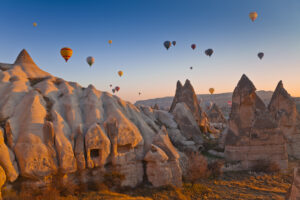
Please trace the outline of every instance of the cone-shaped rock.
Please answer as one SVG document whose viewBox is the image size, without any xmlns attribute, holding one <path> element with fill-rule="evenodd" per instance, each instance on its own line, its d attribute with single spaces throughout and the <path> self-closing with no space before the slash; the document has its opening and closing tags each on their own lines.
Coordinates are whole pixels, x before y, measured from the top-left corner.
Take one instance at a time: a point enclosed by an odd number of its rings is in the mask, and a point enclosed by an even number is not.
<svg viewBox="0 0 300 200">
<path fill-rule="evenodd" d="M 207 112 L 208 120 L 212 123 L 226 123 L 226 120 L 222 112 L 218 106 L 214 103 L 211 109 Z"/>
<path fill-rule="evenodd" d="M 261 161 L 273 162 L 283 169 L 287 168 L 287 157 L 286 144 L 282 132 L 278 127 L 272 115 L 269 113 L 261 99 L 255 93 L 256 89 L 252 82 L 248 79 L 247 75 L 243 75 L 234 91 L 232 99 L 232 108 L 230 116 L 228 130 L 225 141 L 225 157 L 228 162 L 239 162 L 241 171 L 255 168 Z"/>
<path fill-rule="evenodd" d="M 299 159 L 300 159 L 300 117 L 298 112 L 294 101 L 290 95 L 285 89 L 283 85 L 282 81 L 280 81 L 277 86 L 274 92 L 269 105 L 268 108 L 280 128 L 283 132 L 287 140 L 288 146 L 288 154 Z"/>
<path fill-rule="evenodd" d="M 209 129 L 208 121 L 205 112 L 203 112 L 199 104 L 198 103 L 197 97 L 195 93 L 194 89 L 189 80 L 186 80 L 186 81 L 183 87 L 179 80 L 177 83 L 176 93 L 171 106 L 170 111 L 172 113 L 175 108 L 177 103 L 181 103 L 181 102 L 185 103 L 190 110 L 193 114 L 194 117 L 198 124 L 204 132 L 207 132 Z"/>
<path fill-rule="evenodd" d="M 35 65 L 34 61 L 33 60 L 29 54 L 24 48 L 19 54 L 17 58 L 16 59 L 14 64 L 21 64 L 25 63 L 29 64 L 33 64 Z"/>
</svg>

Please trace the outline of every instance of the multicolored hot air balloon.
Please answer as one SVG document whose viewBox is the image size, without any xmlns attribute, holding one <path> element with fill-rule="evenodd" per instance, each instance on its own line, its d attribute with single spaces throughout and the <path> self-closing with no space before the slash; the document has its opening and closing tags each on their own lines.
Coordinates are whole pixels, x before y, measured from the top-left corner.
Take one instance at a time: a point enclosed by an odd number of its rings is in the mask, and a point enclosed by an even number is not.
<svg viewBox="0 0 300 200">
<path fill-rule="evenodd" d="M 172 41 L 172 45 L 175 46 L 176 46 L 176 41 Z"/>
<path fill-rule="evenodd" d="M 249 14 L 249 18 L 253 21 L 251 22 L 254 22 L 258 16 L 257 12 L 250 12 Z"/>
<path fill-rule="evenodd" d="M 118 71 L 118 75 L 121 77 L 123 75 L 123 71 L 119 70 L 121 71 Z"/>
<path fill-rule="evenodd" d="M 258 59 L 262 59 L 264 57 L 264 53 L 262 52 L 260 52 L 256 55 L 260 58 Z"/>
<path fill-rule="evenodd" d="M 92 66 L 95 61 L 94 57 L 89 56 L 89 58 L 88 56 L 86 60 L 90 67 Z"/>
<path fill-rule="evenodd" d="M 165 41 L 164 43 L 164 47 L 168 50 L 171 46 L 171 42 L 169 41 Z"/>
<path fill-rule="evenodd" d="M 196 47 L 196 44 L 192 44 L 191 47 L 194 51 Z"/>
<path fill-rule="evenodd" d="M 112 43 L 112 40 L 108 40 L 108 42 L 111 46 Z"/>
<path fill-rule="evenodd" d="M 213 94 L 215 90 L 214 88 L 209 88 L 210 95 L 211 94 Z"/>
<path fill-rule="evenodd" d="M 119 86 L 116 86 L 115 89 L 117 92 L 121 89 L 120 88 Z"/>
<path fill-rule="evenodd" d="M 112 92 L 115 93 L 115 89 L 112 89 Z"/>
<path fill-rule="evenodd" d="M 70 59 L 73 53 L 72 49 L 67 47 L 63 47 L 65 48 L 62 48 L 60 52 L 62 57 L 64 58 L 66 62 Z"/>
<path fill-rule="evenodd" d="M 211 57 L 211 56 L 213 53 L 213 49 L 207 49 L 206 51 L 205 49 L 205 54 L 210 57 Z"/>
<path fill-rule="evenodd" d="M 34 21 L 33 26 L 36 27 L 37 25 L 36 21 L 35 23 Z"/>
</svg>

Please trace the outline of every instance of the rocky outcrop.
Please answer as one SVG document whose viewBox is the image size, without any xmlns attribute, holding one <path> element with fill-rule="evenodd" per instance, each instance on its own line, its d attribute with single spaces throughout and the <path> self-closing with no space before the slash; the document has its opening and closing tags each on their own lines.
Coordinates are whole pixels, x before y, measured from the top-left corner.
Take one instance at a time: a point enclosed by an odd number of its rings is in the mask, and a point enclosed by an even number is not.
<svg viewBox="0 0 300 200">
<path fill-rule="evenodd" d="M 0 165 L 0 200 L 2 200 L 2 196 L 1 191 L 2 187 L 4 184 L 6 180 L 6 176 L 4 171 L 2 167 Z"/>
<path fill-rule="evenodd" d="M 244 75 L 243 75 L 234 91 L 232 101 L 232 110 L 230 115 L 228 131 L 225 140 L 225 157 L 228 162 L 239 162 L 243 170 L 251 169 L 257 165 L 262 161 L 268 161 L 277 164 L 282 169 L 287 169 L 287 155 L 285 139 L 282 132 L 260 98 L 255 93 L 256 89 L 251 81 Z"/>
<path fill-rule="evenodd" d="M 214 103 L 212 107 L 207 112 L 208 119 L 210 123 L 220 123 L 224 124 L 228 122 L 227 121 L 224 116 L 222 112 L 218 106 Z"/>
<path fill-rule="evenodd" d="M 109 93 L 98 91 L 92 84 L 85 88 L 74 82 L 70 82 L 53 76 L 39 68 L 26 51 L 22 50 L 14 64 L 1 64 L 0 71 L 0 115 L 1 125 L 4 129 L 0 135 L 0 164 L 4 169 L 8 180 L 14 182 L 18 176 L 25 177 L 29 180 L 36 180 L 45 181 L 58 174 L 67 177 L 77 178 L 84 181 L 100 179 L 97 173 L 109 173 L 112 169 L 126 176 L 121 185 L 134 187 L 143 181 L 144 175 L 144 157 L 151 148 L 152 144 L 157 144 L 168 156 L 167 165 L 173 176 L 169 182 L 178 185 L 181 181 L 181 174 L 178 162 L 178 153 L 171 142 L 168 136 L 161 137 L 160 127 L 164 125 L 169 129 L 179 131 L 177 124 L 170 113 L 163 111 L 149 109 L 147 113 L 140 110 L 133 105 Z M 94 176 L 87 175 L 91 172 Z M 79 171 L 81 173 L 73 173 Z"/>
<path fill-rule="evenodd" d="M 206 113 L 202 111 L 202 110 L 198 103 L 197 97 L 193 88 L 189 80 L 186 80 L 186 81 L 183 87 L 180 81 L 177 82 L 176 92 L 171 106 L 169 112 L 173 112 L 175 108 L 178 103 L 185 103 L 192 113 L 197 123 L 204 133 L 209 131 L 209 126 L 207 118 Z"/>
<path fill-rule="evenodd" d="M 292 185 L 287 196 L 286 200 L 299 200 L 300 198 L 300 169 L 298 168 L 294 168 L 293 175 L 293 180 Z"/>
<path fill-rule="evenodd" d="M 284 89 L 282 81 L 280 81 L 277 86 L 269 104 L 268 108 L 280 129 L 282 130 L 287 141 L 288 153 L 289 155 L 294 157 L 300 160 L 300 116 L 296 108 L 296 104 L 288 92 Z"/>
</svg>

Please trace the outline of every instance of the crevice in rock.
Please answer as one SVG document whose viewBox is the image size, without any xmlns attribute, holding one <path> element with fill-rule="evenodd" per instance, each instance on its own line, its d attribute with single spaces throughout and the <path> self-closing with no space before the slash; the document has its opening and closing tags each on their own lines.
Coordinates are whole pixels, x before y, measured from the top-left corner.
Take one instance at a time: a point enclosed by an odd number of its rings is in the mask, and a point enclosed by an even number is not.
<svg viewBox="0 0 300 200">
<path fill-rule="evenodd" d="M 46 105 L 46 112 L 47 110 L 46 118 L 44 118 L 48 121 L 53 122 L 53 117 L 51 113 L 51 108 L 52 110 L 53 102 L 50 100 L 51 99 L 45 96 L 43 96 L 44 101 L 45 99 Z"/>
<path fill-rule="evenodd" d="M 36 78 L 28 78 L 29 81 L 31 86 L 32 87 L 37 84 L 49 78 L 50 77 L 40 77 Z"/>
</svg>

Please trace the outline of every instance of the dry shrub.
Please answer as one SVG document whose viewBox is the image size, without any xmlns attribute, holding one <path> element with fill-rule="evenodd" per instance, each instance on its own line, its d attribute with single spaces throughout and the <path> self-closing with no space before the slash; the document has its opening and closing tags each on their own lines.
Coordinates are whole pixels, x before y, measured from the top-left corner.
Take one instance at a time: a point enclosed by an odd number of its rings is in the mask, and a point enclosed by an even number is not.
<svg viewBox="0 0 300 200">
<path fill-rule="evenodd" d="M 208 166 L 205 157 L 198 152 L 191 152 L 187 154 L 188 160 L 187 174 L 186 175 L 185 180 L 190 182 L 193 184 L 199 179 L 208 177 L 210 173 L 209 172 L 207 166 Z"/>
<path fill-rule="evenodd" d="M 210 175 L 212 178 L 216 178 L 221 176 L 222 174 L 222 168 L 224 164 L 222 161 L 218 160 L 214 162 L 213 162 L 208 165 L 208 170 L 210 171 Z"/>
<path fill-rule="evenodd" d="M 114 188 L 119 189 L 121 186 L 122 181 L 125 179 L 125 176 L 122 174 L 118 172 L 114 171 L 110 172 L 104 174 L 104 179 L 103 183 L 109 188 Z"/>
<path fill-rule="evenodd" d="M 279 172 L 280 170 L 280 168 L 277 163 L 276 163 L 272 161 L 261 160 L 256 162 L 258 163 L 253 167 L 253 171 L 257 172 L 272 173 Z"/>
<path fill-rule="evenodd" d="M 50 187 L 48 188 L 39 188 L 35 189 L 31 188 L 22 189 L 19 194 L 19 198 L 17 199 L 28 200 L 58 200 L 60 196 L 60 192 L 55 188 Z"/>
</svg>

